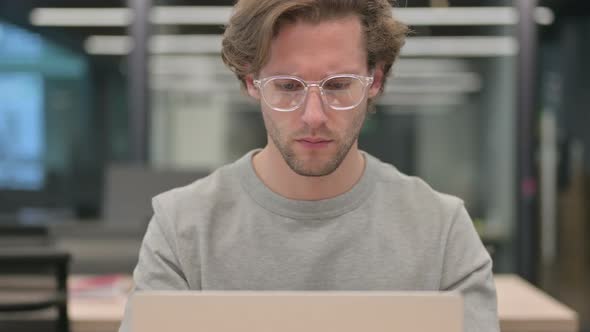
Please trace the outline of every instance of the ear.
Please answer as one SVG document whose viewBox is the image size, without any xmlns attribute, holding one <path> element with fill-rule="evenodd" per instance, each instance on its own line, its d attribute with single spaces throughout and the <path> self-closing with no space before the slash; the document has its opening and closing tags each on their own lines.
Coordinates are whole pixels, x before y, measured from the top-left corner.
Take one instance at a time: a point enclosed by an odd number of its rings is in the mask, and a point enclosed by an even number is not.
<svg viewBox="0 0 590 332">
<path fill-rule="evenodd" d="M 380 92 L 383 84 L 384 79 L 383 64 L 378 62 L 375 66 L 373 73 L 373 82 L 369 89 L 368 96 L 369 98 L 373 98 L 377 96 Z"/>
<path fill-rule="evenodd" d="M 248 74 L 244 79 L 245 84 L 248 95 L 257 100 L 259 100 L 260 96 L 259 89 L 255 86 L 254 81 L 252 74 Z"/>
</svg>

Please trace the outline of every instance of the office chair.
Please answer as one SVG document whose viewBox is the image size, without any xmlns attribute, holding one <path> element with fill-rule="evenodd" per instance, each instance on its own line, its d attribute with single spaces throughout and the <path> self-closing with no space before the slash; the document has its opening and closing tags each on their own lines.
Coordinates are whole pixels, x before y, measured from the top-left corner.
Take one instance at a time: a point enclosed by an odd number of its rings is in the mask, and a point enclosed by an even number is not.
<svg viewBox="0 0 590 332">
<path fill-rule="evenodd" d="M 0 274 L 3 278 L 0 282 L 0 313 L 25 313 L 38 312 L 52 308 L 56 309 L 57 313 L 55 324 L 56 331 L 63 332 L 69 332 L 67 277 L 70 258 L 70 254 L 54 248 L 46 227 L 40 226 L 0 225 Z"/>
</svg>

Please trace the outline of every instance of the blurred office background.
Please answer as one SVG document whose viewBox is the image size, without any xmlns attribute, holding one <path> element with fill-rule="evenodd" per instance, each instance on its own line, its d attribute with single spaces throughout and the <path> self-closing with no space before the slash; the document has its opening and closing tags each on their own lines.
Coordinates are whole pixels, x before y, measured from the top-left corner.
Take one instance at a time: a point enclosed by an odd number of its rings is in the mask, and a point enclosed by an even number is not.
<svg viewBox="0 0 590 332">
<path fill-rule="evenodd" d="M 220 41 L 233 1 L 219 0 L 0 0 L 0 224 L 40 225 L 48 228 L 58 245 L 73 253 L 71 270 L 75 273 L 131 273 L 150 212 L 150 198 L 156 193 L 192 181 L 264 144 L 266 137 L 258 107 L 240 92 L 239 83 L 219 59 Z M 582 0 L 399 0 L 394 15 L 413 29 L 375 114 L 368 117 L 359 141 L 362 148 L 407 173 L 422 177 L 436 189 L 462 197 L 482 238 L 494 258 L 496 273 L 517 273 L 577 310 L 586 330 L 590 328 L 590 245 L 585 240 L 590 234 L 590 129 L 590 45 L 590 3 Z"/>
</svg>

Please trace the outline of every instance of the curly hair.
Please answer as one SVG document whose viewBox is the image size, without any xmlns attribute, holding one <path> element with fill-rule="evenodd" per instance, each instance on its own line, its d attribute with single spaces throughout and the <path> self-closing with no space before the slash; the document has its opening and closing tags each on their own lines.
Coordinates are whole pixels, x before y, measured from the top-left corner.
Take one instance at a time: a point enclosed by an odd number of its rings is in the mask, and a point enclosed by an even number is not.
<svg viewBox="0 0 590 332">
<path fill-rule="evenodd" d="M 366 45 L 368 65 L 368 69 L 374 69 L 377 63 L 383 63 L 384 82 L 381 86 L 381 92 L 392 66 L 405 42 L 405 38 L 408 32 L 408 27 L 392 16 L 393 6 L 388 0 L 238 0 L 224 34 L 222 44 L 222 58 L 225 63 L 241 82 L 244 90 L 246 76 L 250 74 L 257 75 L 268 60 L 271 42 L 284 24 L 301 20 L 312 23 L 318 23 L 326 20 L 343 17 L 351 14 L 359 17 L 364 29 L 364 38 Z"/>
</svg>

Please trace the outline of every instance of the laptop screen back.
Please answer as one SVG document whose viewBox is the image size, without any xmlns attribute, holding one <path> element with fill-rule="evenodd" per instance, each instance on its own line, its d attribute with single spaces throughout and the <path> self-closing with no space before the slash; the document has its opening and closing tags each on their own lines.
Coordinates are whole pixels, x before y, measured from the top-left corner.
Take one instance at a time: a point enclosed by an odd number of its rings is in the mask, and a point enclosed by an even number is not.
<svg viewBox="0 0 590 332">
<path fill-rule="evenodd" d="M 186 332 L 190 331 L 223 332 L 363 332 L 390 332 L 394 331 L 413 332 L 435 331 L 440 332 L 463 332 L 463 304 L 461 296 L 455 293 L 411 292 L 248 292 L 146 291 L 137 293 L 132 299 L 131 323 L 133 332 L 161 332 L 165 331 Z"/>
</svg>

